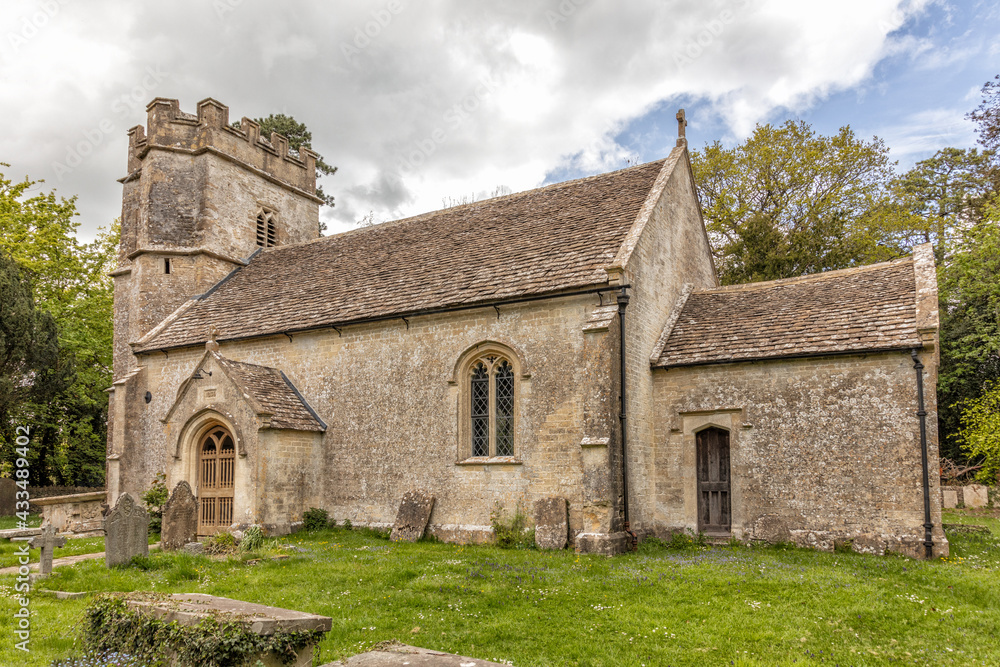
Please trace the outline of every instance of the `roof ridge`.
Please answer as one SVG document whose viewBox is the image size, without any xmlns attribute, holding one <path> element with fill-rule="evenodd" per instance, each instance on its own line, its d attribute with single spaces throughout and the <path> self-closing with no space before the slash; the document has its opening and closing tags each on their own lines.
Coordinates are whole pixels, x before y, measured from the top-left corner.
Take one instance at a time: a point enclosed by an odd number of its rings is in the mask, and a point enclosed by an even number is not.
<svg viewBox="0 0 1000 667">
<path fill-rule="evenodd" d="M 914 258 L 911 255 L 877 263 L 815 273 L 802 276 L 731 285 L 695 290 L 694 294 L 706 294 L 745 291 L 753 291 L 759 289 L 766 289 L 771 287 L 811 282 L 858 273 L 863 273 L 896 265 L 911 262 Z"/>
<path fill-rule="evenodd" d="M 402 218 L 362 227 L 358 227 L 308 241 L 283 245 L 265 249 L 265 252 L 275 252 L 307 245 L 326 242 L 375 230 L 423 221 L 441 215 L 501 201 L 507 201 L 582 184 L 589 181 L 593 181 L 629 171 L 634 171 L 646 168 L 655 163 L 664 162 L 670 158 L 669 154 L 663 158 L 616 170 L 549 184 L 530 189 L 459 205 L 437 209 Z"/>
</svg>

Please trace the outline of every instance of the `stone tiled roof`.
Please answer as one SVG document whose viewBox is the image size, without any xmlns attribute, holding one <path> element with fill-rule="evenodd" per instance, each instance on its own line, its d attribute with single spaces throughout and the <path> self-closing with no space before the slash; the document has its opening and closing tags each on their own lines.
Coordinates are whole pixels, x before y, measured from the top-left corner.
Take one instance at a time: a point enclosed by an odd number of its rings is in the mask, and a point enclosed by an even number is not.
<svg viewBox="0 0 1000 667">
<path fill-rule="evenodd" d="M 138 352 L 204 343 L 209 324 L 219 326 L 219 341 L 314 328 L 428 309 L 458 306 L 605 284 L 608 278 L 604 268 L 613 261 L 666 162 L 662 160 L 606 174 L 558 184 L 323 238 L 309 243 L 265 250 L 207 295 L 191 303 L 135 346 Z"/>
<path fill-rule="evenodd" d="M 270 427 L 280 429 L 291 429 L 307 431 L 326 431 L 326 426 L 312 410 L 284 374 L 280 371 L 273 368 L 230 360 L 214 352 L 215 359 L 231 378 L 259 408 L 261 412 L 271 414 Z"/>
<path fill-rule="evenodd" d="M 660 350 L 651 361 L 654 367 L 666 367 L 824 354 L 911 348 L 922 346 L 916 323 L 916 290 L 912 258 L 798 278 L 691 292 L 684 302 L 679 316 L 664 332 L 659 344 Z"/>
</svg>

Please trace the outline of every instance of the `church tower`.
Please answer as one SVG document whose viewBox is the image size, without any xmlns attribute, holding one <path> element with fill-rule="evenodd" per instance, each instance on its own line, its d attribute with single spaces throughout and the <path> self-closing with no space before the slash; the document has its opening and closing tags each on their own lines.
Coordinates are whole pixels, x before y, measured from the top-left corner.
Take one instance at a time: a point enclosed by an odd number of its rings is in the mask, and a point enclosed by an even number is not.
<svg viewBox="0 0 1000 667">
<path fill-rule="evenodd" d="M 147 107 L 147 127 L 135 126 L 129 132 L 128 174 L 119 181 L 124 185 L 119 267 L 114 273 L 114 377 L 118 381 L 136 365 L 129 344 L 139 340 L 187 300 L 205 292 L 235 269 L 244 265 L 257 249 L 312 240 L 319 237 L 318 211 L 321 200 L 315 194 L 315 153 L 303 148 L 297 156 L 288 153 L 288 139 L 276 133 L 264 140 L 258 123 L 243 117 L 238 130 L 230 126 L 227 107 L 210 98 L 199 102 L 196 116 L 180 111 L 177 99 L 155 98 Z"/>
</svg>

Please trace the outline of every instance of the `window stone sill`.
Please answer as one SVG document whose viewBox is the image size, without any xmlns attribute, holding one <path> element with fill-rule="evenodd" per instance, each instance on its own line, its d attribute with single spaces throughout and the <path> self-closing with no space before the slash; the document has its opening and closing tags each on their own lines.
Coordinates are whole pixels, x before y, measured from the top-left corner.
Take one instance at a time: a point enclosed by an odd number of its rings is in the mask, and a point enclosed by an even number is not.
<svg viewBox="0 0 1000 667">
<path fill-rule="evenodd" d="M 512 456 L 495 456 L 493 457 L 471 457 L 456 462 L 456 465 L 472 466 L 479 465 L 521 465 L 522 461 Z"/>
</svg>

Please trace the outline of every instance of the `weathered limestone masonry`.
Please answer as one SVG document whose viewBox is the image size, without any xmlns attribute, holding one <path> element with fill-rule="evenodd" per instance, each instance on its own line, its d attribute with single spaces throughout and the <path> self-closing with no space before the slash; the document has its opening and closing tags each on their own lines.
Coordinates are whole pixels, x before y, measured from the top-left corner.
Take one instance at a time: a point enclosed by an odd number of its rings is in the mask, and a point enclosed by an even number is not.
<svg viewBox="0 0 1000 667">
<path fill-rule="evenodd" d="M 130 129 L 127 174 L 123 179 L 122 236 L 118 267 L 115 271 L 114 376 L 109 415 L 109 488 L 116 487 L 119 467 L 146 475 L 142 459 L 124 460 L 120 457 L 134 456 L 142 449 L 127 441 L 141 417 L 140 409 L 147 387 L 129 347 L 190 298 L 207 291 L 256 251 L 254 219 L 264 210 L 278 217 L 277 236 L 280 243 L 307 241 L 318 237 L 318 199 L 315 195 L 315 155 L 306 148 L 296 157 L 288 152 L 287 139 L 274 133 L 267 142 L 254 121 L 243 117 L 240 131 L 230 127 L 227 107 L 209 98 L 199 103 L 196 116 L 180 112 L 177 100 L 156 98 L 147 107 L 147 127 L 137 126 Z"/>
<path fill-rule="evenodd" d="M 408 327 L 401 321 L 344 328 L 342 336 L 330 330 L 219 344 L 222 357 L 281 368 L 326 422 L 326 433 L 261 429 L 261 421 L 212 357 L 203 362 L 204 350 L 181 350 L 141 356 L 152 397 L 142 421 L 148 471 L 167 470 L 170 488 L 180 480 L 197 481 L 193 452 L 178 457 L 176 448 L 196 441 L 185 436 L 198 430 L 199 415 L 222 415 L 238 435 L 234 519 L 240 523 L 260 522 L 274 532 L 286 531 L 310 506 L 325 507 L 338 522 L 391 527 L 403 494 L 414 487 L 428 488 L 437 498 L 429 531 L 443 539 L 481 541 L 490 539 L 489 513 L 496 501 L 511 509 L 522 498 L 528 509 L 535 498 L 556 495 L 570 498 L 572 532 L 610 532 L 614 506 L 600 491 L 608 489 L 610 472 L 606 459 L 586 469 L 583 455 L 595 449 L 606 450 L 612 418 L 594 419 L 605 431 L 585 431 L 586 402 L 603 391 L 596 383 L 608 377 L 600 368 L 610 366 L 615 349 L 591 343 L 596 334 L 582 331 L 598 298 L 581 296 L 544 303 L 504 307 L 499 318 L 493 308 L 411 319 Z M 470 461 L 459 432 L 461 359 L 483 341 L 491 341 L 516 352 L 519 368 L 517 441 L 526 445 L 513 457 Z M 175 400 L 175 391 L 200 367 L 203 377 Z M 129 476 L 121 488 L 135 492 L 149 481 Z M 588 435 L 603 444 L 580 447 Z"/>
<path fill-rule="evenodd" d="M 662 196 L 647 200 L 647 207 L 609 270 L 614 282 L 618 270 L 623 272 L 622 282 L 631 285 L 631 298 L 626 314 L 627 447 L 631 522 L 633 531 L 643 532 L 653 528 L 656 466 L 652 445 L 654 428 L 660 415 L 654 402 L 653 379 L 649 366 L 649 354 L 657 342 L 683 289 L 710 288 L 719 285 L 695 187 L 683 131 L 657 183 L 662 189 Z M 619 464 L 615 450 L 616 469 Z"/>
<path fill-rule="evenodd" d="M 631 493 L 642 524 L 652 418 L 651 379 L 643 360 L 659 334 L 682 284 L 716 285 L 684 143 L 662 161 L 313 241 L 318 224 L 311 153 L 291 159 L 280 136 L 263 145 L 252 122 L 243 119 L 243 133 L 229 128 L 226 108 L 209 99 L 199 104 L 197 117 L 183 114 L 174 100 L 154 100 L 149 107 L 149 127 L 132 129 L 123 208 L 122 268 L 116 271 L 116 380 L 112 391 L 109 446 L 109 495 L 143 492 L 158 471 L 166 471 L 170 488 L 185 479 L 202 502 L 200 533 L 258 521 L 274 532 L 286 531 L 311 505 L 327 508 L 338 521 L 390 526 L 403 492 L 420 487 L 437 496 L 429 530 L 445 540 L 490 540 L 489 514 L 495 503 L 529 509 L 535 499 L 559 495 L 569 501 L 570 541 L 585 533 L 584 548 L 610 554 L 623 548 L 620 450 L 617 285 L 632 284 L 627 335 L 630 427 L 637 486 Z M 475 360 L 502 358 L 512 371 L 512 453 L 500 451 L 490 434 L 489 455 L 472 453 L 470 377 Z M 263 210 L 278 214 L 277 246 L 255 253 L 254 218 Z"/>
<path fill-rule="evenodd" d="M 908 260 L 805 279 L 727 288 L 702 295 L 703 300 L 725 298 L 718 311 L 732 317 L 725 353 L 738 359 L 719 357 L 703 327 L 713 309 L 688 302 L 662 356 L 654 360 L 654 376 L 657 416 L 655 442 L 655 532 L 700 528 L 696 436 L 709 426 L 729 433 L 731 533 L 739 539 L 784 540 L 828 550 L 839 541 L 852 541 L 856 550 L 877 553 L 892 550 L 923 558 L 923 496 L 916 378 L 909 349 L 916 348 L 923 363 L 928 430 L 931 498 L 939 499 L 935 393 L 937 361 L 937 299 L 926 296 L 933 287 L 933 255 L 923 246 Z M 741 324 L 763 316 L 772 321 L 774 349 L 769 351 L 758 335 L 740 362 Z M 880 333 L 862 346 L 872 350 L 855 355 L 831 338 L 853 327 Z M 782 323 L 791 297 L 782 302 L 781 291 L 808 289 L 829 294 L 840 315 L 803 293 L 794 296 L 801 312 Z M 948 554 L 948 544 L 941 529 L 940 502 L 931 503 L 935 556 Z M 857 323 L 858 318 L 884 316 L 890 318 L 878 327 Z M 752 304 L 753 312 L 743 309 L 742 303 Z M 824 331 L 824 319 L 834 323 Z"/>
</svg>

